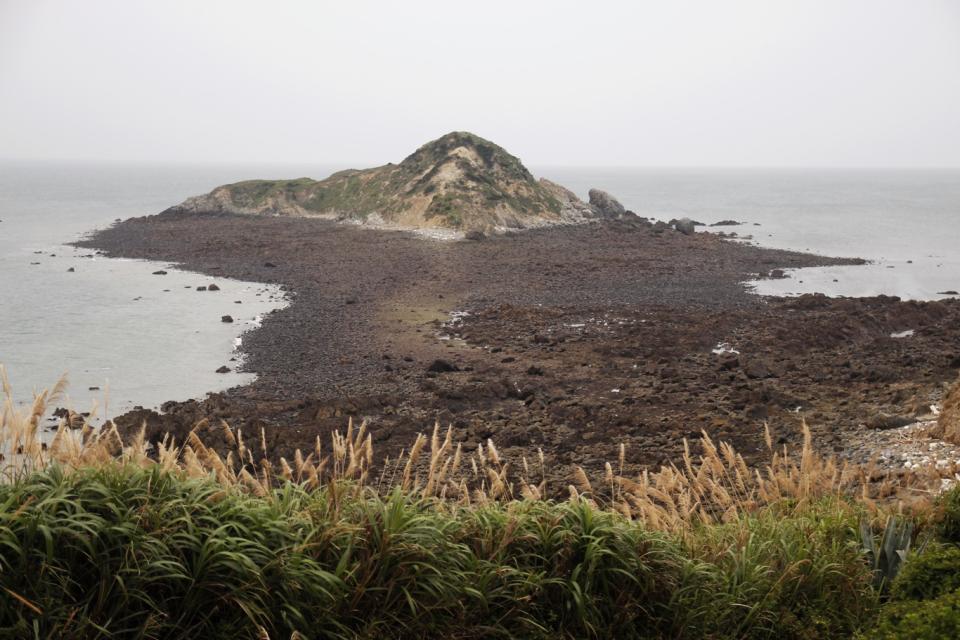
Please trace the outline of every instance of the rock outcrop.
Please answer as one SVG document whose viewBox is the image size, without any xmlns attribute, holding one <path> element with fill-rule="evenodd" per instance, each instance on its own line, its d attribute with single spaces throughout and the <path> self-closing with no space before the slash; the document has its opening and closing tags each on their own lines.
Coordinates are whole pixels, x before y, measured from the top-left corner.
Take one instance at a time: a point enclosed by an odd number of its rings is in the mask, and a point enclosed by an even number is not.
<svg viewBox="0 0 960 640">
<path fill-rule="evenodd" d="M 606 216 L 611 207 L 622 212 L 624 208 L 607 194 L 603 211 L 580 201 L 573 193 L 547 180 L 536 180 L 518 159 L 495 144 L 467 132 L 453 132 L 424 145 L 401 162 L 371 169 L 340 171 L 323 180 L 304 178 L 289 180 L 255 180 L 220 186 L 207 195 L 190 198 L 171 211 L 284 216 L 323 217 L 380 226 L 411 228 L 441 227 L 465 231 L 536 227 L 554 224 L 570 224 Z"/>
<path fill-rule="evenodd" d="M 936 427 L 933 429 L 934 435 L 954 444 L 960 444 L 960 379 L 949 388 L 942 401 L 941 408 Z"/>
<path fill-rule="evenodd" d="M 678 220 L 676 219 L 670 221 L 670 223 L 676 230 L 685 235 L 692 235 L 695 231 L 695 222 L 688 218 L 682 218 Z"/>
<path fill-rule="evenodd" d="M 605 217 L 617 218 L 625 215 L 626 211 L 623 205 L 607 192 L 597 189 L 590 189 L 589 194 L 589 202 L 599 213 Z"/>
</svg>

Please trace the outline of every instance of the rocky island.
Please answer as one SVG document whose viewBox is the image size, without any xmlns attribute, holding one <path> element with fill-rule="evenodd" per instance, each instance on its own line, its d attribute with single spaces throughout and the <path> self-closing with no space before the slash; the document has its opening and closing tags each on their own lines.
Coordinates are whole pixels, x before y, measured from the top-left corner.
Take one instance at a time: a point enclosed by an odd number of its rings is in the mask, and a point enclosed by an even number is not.
<svg viewBox="0 0 960 640">
<path fill-rule="evenodd" d="M 253 180 L 222 186 L 205 195 L 191 198 L 171 210 L 180 212 L 223 213 L 321 218 L 359 223 L 378 227 L 414 229 L 441 228 L 468 231 L 484 231 L 531 228 L 556 224 L 572 224 L 600 218 L 624 215 L 624 208 L 606 194 L 597 191 L 596 201 L 586 204 L 570 191 L 545 179 L 537 180 L 518 159 L 491 142 L 467 132 L 452 132 L 421 147 L 398 164 L 389 164 L 371 169 L 340 171 L 323 180 L 304 178 L 289 180 Z"/>
<path fill-rule="evenodd" d="M 575 464 L 597 474 L 625 443 L 627 471 L 637 471 L 678 459 L 686 437 L 696 443 L 701 431 L 734 444 L 747 458 L 762 450 L 765 423 L 781 443 L 794 439 L 806 419 L 821 450 L 871 458 L 865 438 L 896 424 L 924 419 L 960 366 L 960 305 L 959 301 L 909 302 L 894 298 L 832 299 L 821 295 L 764 299 L 747 291 L 744 280 L 788 268 L 859 262 L 755 247 L 694 230 L 692 221 L 654 222 L 630 214 L 610 195 L 594 190 L 588 203 L 553 182 L 535 179 L 515 156 L 471 133 L 451 133 L 418 149 L 399 164 L 337 173 L 323 180 L 252 181 L 223 186 L 156 215 L 123 221 L 81 243 L 112 255 L 172 261 L 189 270 L 282 285 L 293 302 L 244 337 L 245 369 L 258 375 L 256 382 L 196 401 L 166 403 L 161 411 L 136 410 L 114 420 L 124 433 L 133 434 L 146 422 L 151 440 L 171 431 L 181 441 L 200 420 L 266 435 L 269 456 L 289 456 L 344 425 L 349 417 L 370 422 L 378 456 L 393 455 L 436 422 L 453 425 L 455 438 L 472 447 L 491 439 L 515 459 L 544 450 L 549 475 L 565 479 Z M 463 241 L 439 242 L 408 230 L 449 232 Z"/>
</svg>

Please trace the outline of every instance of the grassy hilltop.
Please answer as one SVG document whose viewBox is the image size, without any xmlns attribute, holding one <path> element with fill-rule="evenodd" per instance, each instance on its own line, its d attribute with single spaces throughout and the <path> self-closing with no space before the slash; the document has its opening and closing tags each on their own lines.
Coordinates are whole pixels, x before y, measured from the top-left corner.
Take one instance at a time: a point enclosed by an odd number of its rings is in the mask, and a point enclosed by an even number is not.
<svg viewBox="0 0 960 640">
<path fill-rule="evenodd" d="M 499 227 L 519 228 L 559 222 L 574 214 L 571 205 L 583 212 L 589 210 L 572 193 L 545 180 L 536 180 L 517 158 L 493 143 L 467 132 L 453 132 L 422 146 L 398 164 L 390 164 L 370 169 L 340 171 L 323 180 L 304 178 L 289 180 L 251 180 L 219 187 L 209 194 L 187 200 L 178 208 L 196 211 L 220 211 L 246 214 L 327 217 L 409 227 L 440 227 L 466 230 Z"/>
</svg>

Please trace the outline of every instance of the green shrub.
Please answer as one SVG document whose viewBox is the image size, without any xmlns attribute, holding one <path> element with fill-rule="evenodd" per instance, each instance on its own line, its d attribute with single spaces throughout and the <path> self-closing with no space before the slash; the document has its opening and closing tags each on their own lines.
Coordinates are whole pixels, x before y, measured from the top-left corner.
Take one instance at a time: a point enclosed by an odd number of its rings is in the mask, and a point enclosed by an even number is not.
<svg viewBox="0 0 960 640">
<path fill-rule="evenodd" d="M 0 594 L 0 637 L 103 637 L 153 637 L 256 638 L 258 627 L 288 637 L 294 629 L 308 627 L 307 612 L 330 607 L 341 588 L 336 578 L 297 550 L 303 539 L 311 536 L 309 521 L 281 511 L 274 502 L 227 491 L 214 482 L 185 480 L 155 468 L 149 471 L 105 467 L 66 475 L 54 468 L 12 485 L 0 485 Z M 331 626 L 325 621 L 309 620 L 310 626 Z"/>
<path fill-rule="evenodd" d="M 69 474 L 52 468 L 0 488 L 0 637 L 225 638 L 389 638 L 774 638 L 781 640 L 847 636 L 873 621 L 876 602 L 869 570 L 858 549 L 856 526 L 860 514 L 842 499 L 742 514 L 726 525 L 706 525 L 678 534 L 653 533 L 622 516 L 585 501 L 516 501 L 470 506 L 416 498 L 397 489 L 385 497 L 347 482 L 312 491 L 289 483 L 260 498 L 208 479 L 192 480 L 160 470 L 106 465 Z"/>
<path fill-rule="evenodd" d="M 892 591 L 893 598 L 899 600 L 922 600 L 933 599 L 956 590 L 960 587 L 960 548 L 950 546 L 927 549 L 924 553 L 912 556 L 908 561 L 893 584 Z"/>
<path fill-rule="evenodd" d="M 879 623 L 872 631 L 865 636 L 869 640 L 941 640 L 960 638 L 960 591 L 954 591 L 933 600 L 894 602 L 883 607 Z"/>
<path fill-rule="evenodd" d="M 829 500 L 784 513 L 773 507 L 726 525 L 703 527 L 687 542 L 688 554 L 694 561 L 690 576 L 685 576 L 671 608 L 676 617 L 671 636 L 679 637 L 804 639 L 846 637 L 873 619 L 878 605 L 876 592 L 872 588 L 872 574 L 864 560 L 857 541 L 858 512 L 842 501 Z"/>
<path fill-rule="evenodd" d="M 937 503 L 937 514 L 934 524 L 937 537 L 944 542 L 955 544 L 960 544 L 960 484 L 939 496 Z"/>
</svg>

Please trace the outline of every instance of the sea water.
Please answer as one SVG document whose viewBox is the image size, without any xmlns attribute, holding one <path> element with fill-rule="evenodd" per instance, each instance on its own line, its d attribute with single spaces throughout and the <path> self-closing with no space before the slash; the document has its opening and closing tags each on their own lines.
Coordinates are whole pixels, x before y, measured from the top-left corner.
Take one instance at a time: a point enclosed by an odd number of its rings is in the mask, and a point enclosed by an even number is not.
<svg viewBox="0 0 960 640">
<path fill-rule="evenodd" d="M 759 294 L 790 295 L 819 292 L 834 296 L 895 295 L 905 299 L 936 299 L 956 295 L 942 292 L 960 291 L 960 170 L 816 170 L 812 169 L 718 170 L 593 169 L 546 167 L 536 172 L 570 188 L 583 198 L 593 186 L 608 191 L 638 215 L 664 220 L 686 217 L 709 224 L 729 219 L 744 223 L 736 226 L 698 227 L 698 231 L 733 232 L 760 246 L 811 252 L 827 256 L 869 259 L 869 265 L 815 268 L 787 271 L 788 278 L 750 282 Z"/>
<path fill-rule="evenodd" d="M 278 287 L 207 276 L 179 270 L 167 263 L 105 258 L 90 250 L 65 246 L 95 229 L 111 225 L 115 219 L 152 214 L 223 183 L 254 177 L 288 175 L 290 171 L 330 172 L 322 167 L 297 167 L 123 166 L 53 163 L 0 163 L 0 364 L 6 368 L 18 404 L 30 403 L 35 392 L 52 387 L 64 373 L 69 378 L 68 396 L 56 404 L 85 412 L 95 405 L 100 419 L 118 414 L 137 405 L 156 408 L 166 400 L 185 400 L 252 381 L 253 375 L 236 371 L 242 360 L 242 334 L 286 302 Z M 217 292 L 196 290 L 213 283 L 221 288 Z M 231 369 L 227 374 L 215 372 L 222 365 Z M 220 321 L 226 314 L 234 319 L 233 324 Z"/>
</svg>

